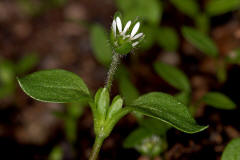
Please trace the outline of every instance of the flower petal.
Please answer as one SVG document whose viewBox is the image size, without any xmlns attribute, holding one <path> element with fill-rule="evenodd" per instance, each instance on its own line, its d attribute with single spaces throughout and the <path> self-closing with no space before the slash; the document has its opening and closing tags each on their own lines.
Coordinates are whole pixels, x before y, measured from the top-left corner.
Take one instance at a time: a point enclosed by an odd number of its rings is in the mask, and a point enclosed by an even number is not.
<svg viewBox="0 0 240 160">
<path fill-rule="evenodd" d="M 140 33 L 131 38 L 131 40 L 135 40 L 143 36 L 143 33 Z"/>
<path fill-rule="evenodd" d="M 140 26 L 140 22 L 137 22 L 132 30 L 131 34 L 131 38 L 136 34 Z"/>
<path fill-rule="evenodd" d="M 122 31 L 123 36 L 127 31 L 129 28 L 131 24 L 131 21 L 128 21 L 124 28 L 123 33 Z"/>
<path fill-rule="evenodd" d="M 122 25 L 121 20 L 118 16 L 116 19 L 116 21 L 117 27 L 120 33 L 122 32 Z"/>
<path fill-rule="evenodd" d="M 117 25 L 116 27 L 116 22 L 117 21 L 113 20 L 112 24 L 112 28 L 115 38 L 116 36 L 116 29 Z"/>
<path fill-rule="evenodd" d="M 132 45 L 132 47 L 134 47 L 139 44 L 138 40 L 136 43 L 135 41 Z"/>
</svg>

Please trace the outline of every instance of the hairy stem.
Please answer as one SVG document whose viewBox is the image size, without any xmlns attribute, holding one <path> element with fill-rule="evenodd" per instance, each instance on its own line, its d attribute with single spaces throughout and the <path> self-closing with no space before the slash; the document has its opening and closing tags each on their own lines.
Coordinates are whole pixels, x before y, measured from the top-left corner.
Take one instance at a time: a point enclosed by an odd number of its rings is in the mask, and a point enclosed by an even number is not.
<svg viewBox="0 0 240 160">
<path fill-rule="evenodd" d="M 98 155 L 101 147 L 104 140 L 104 138 L 102 137 L 96 136 L 95 142 L 94 143 L 93 148 L 90 155 L 89 160 L 97 160 Z"/>
<path fill-rule="evenodd" d="M 110 93 L 111 89 L 111 88 L 115 72 L 116 72 L 118 64 L 120 59 L 120 55 L 114 52 L 112 59 L 112 60 L 108 73 L 106 82 L 105 87 L 106 88 L 109 90 Z"/>
</svg>

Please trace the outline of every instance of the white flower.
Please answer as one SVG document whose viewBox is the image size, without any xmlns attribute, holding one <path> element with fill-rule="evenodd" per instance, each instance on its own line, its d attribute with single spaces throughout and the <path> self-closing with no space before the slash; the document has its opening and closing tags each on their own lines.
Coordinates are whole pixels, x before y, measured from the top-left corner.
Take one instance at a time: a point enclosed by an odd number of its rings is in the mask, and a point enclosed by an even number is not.
<svg viewBox="0 0 240 160">
<path fill-rule="evenodd" d="M 117 18 L 113 20 L 112 25 L 112 30 L 115 38 L 118 38 L 118 36 L 122 37 L 123 40 L 127 40 L 131 42 L 132 43 L 132 47 L 134 47 L 139 44 L 139 39 L 143 37 L 144 35 L 143 33 L 139 33 L 137 34 L 138 31 L 140 27 L 140 22 L 137 22 L 134 26 L 130 34 L 127 34 L 129 29 L 131 25 L 131 21 L 128 21 L 125 26 L 123 30 L 123 28 L 121 20 L 119 17 L 115 17 Z"/>
</svg>

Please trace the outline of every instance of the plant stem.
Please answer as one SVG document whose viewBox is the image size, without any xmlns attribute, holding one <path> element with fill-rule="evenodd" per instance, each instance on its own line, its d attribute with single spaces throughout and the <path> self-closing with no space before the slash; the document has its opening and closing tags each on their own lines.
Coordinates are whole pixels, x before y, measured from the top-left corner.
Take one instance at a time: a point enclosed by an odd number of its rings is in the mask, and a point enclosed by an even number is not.
<svg viewBox="0 0 240 160">
<path fill-rule="evenodd" d="M 115 73 L 120 59 L 120 55 L 114 52 L 112 59 L 112 60 L 109 71 L 108 70 L 107 80 L 105 85 L 105 89 L 106 87 L 109 91 L 110 93 L 111 89 L 111 88 L 114 76 Z"/>
<path fill-rule="evenodd" d="M 96 136 L 95 142 L 94 143 L 93 148 L 90 155 L 89 160 L 97 160 L 98 155 L 101 147 L 104 140 L 104 138 L 102 137 Z"/>
</svg>

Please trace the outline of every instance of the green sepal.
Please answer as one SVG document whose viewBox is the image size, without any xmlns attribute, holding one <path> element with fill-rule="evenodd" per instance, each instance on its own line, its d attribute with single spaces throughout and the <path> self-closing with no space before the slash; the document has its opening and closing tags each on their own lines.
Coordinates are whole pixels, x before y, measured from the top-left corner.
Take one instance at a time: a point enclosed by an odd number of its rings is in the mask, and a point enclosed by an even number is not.
<svg viewBox="0 0 240 160">
<path fill-rule="evenodd" d="M 114 48 L 116 53 L 123 55 L 125 55 L 131 52 L 132 48 L 133 50 L 132 43 L 130 42 L 124 42 L 122 45 L 121 43 L 119 47 L 116 47 Z"/>
<path fill-rule="evenodd" d="M 97 92 L 95 96 L 95 102 L 97 107 L 97 111 L 100 116 L 99 119 L 100 117 L 100 121 L 101 121 L 105 120 L 107 109 L 109 105 L 110 101 L 110 96 L 107 88 L 100 88 Z"/>
<path fill-rule="evenodd" d="M 95 104 L 97 104 L 98 101 L 101 93 L 103 89 L 104 88 L 99 88 L 96 93 L 94 99 Z"/>
<path fill-rule="evenodd" d="M 108 110 L 106 120 L 108 120 L 112 118 L 122 107 L 123 103 L 123 100 L 119 95 L 115 97 L 114 98 L 111 105 Z"/>
<path fill-rule="evenodd" d="M 123 20 L 121 12 L 117 11 L 117 13 L 116 11 L 113 17 L 113 19 L 116 19 L 118 16 L 121 20 L 122 18 Z"/>
</svg>

